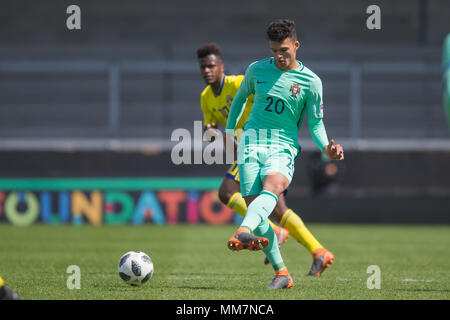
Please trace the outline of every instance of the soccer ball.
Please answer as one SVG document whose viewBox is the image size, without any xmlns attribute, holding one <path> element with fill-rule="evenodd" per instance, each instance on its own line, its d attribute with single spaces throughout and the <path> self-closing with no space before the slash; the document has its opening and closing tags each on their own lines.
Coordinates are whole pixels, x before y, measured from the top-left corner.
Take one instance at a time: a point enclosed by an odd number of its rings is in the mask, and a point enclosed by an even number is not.
<svg viewBox="0 0 450 320">
<path fill-rule="evenodd" d="M 137 251 L 131 251 L 126 253 L 120 258 L 118 266 L 118 270 L 120 278 L 126 283 L 133 286 L 138 286 L 145 283 L 152 277 L 154 269 L 153 263 L 149 256 L 143 252 Z"/>
</svg>

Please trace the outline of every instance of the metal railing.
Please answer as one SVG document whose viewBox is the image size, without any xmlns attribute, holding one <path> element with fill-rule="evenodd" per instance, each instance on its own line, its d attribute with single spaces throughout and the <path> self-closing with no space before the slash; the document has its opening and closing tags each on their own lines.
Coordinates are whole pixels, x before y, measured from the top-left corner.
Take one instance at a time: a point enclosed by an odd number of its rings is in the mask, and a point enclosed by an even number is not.
<svg viewBox="0 0 450 320">
<path fill-rule="evenodd" d="M 108 127 L 109 137 L 115 141 L 120 141 L 118 134 L 120 125 L 121 93 L 121 75 L 126 72 L 150 74 L 155 73 L 170 75 L 177 74 L 199 74 L 198 65 L 190 61 L 170 61 L 164 60 L 156 61 L 136 61 L 122 60 L 116 61 L 84 60 L 82 61 L 0 61 L 0 76 L 2 72 L 41 73 L 45 72 L 56 73 L 91 73 L 95 72 L 107 74 L 108 82 Z M 439 64 L 429 64 L 421 62 L 409 63 L 377 62 L 363 62 L 365 63 L 308 61 L 308 66 L 317 73 L 342 74 L 349 76 L 349 88 L 348 93 L 349 107 L 348 111 L 349 127 L 349 133 L 348 137 L 351 145 L 365 145 L 361 141 L 361 114 L 362 104 L 361 100 L 362 90 L 362 75 L 367 74 L 439 75 L 441 71 Z M 244 67 L 248 65 L 248 61 L 227 61 L 227 68 L 234 73 L 242 73 Z M 7 145 L 11 146 L 11 141 L 3 141 L 3 148 Z M 168 76 L 165 81 L 171 81 L 172 77 Z M 21 139 L 23 147 L 26 139 Z M 112 145 L 107 143 L 99 143 L 103 145 Z"/>
</svg>

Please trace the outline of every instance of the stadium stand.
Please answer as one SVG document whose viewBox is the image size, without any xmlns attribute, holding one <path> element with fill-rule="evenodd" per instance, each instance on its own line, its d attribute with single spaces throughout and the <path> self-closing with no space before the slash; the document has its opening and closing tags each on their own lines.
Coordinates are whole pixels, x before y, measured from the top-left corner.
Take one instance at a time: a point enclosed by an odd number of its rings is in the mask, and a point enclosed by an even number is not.
<svg viewBox="0 0 450 320">
<path fill-rule="evenodd" d="M 327 119 L 332 119 L 326 127 L 335 137 L 352 138 L 443 138 L 449 136 L 442 108 L 440 63 L 441 43 L 450 26 L 448 19 L 449 1 L 378 1 L 382 14 L 382 30 L 370 30 L 365 27 L 366 9 L 370 1 L 353 1 L 337 2 L 330 0 L 302 1 L 239 1 L 222 3 L 198 1 L 138 1 L 112 3 L 108 1 L 78 1 L 82 11 L 82 31 L 69 31 L 65 26 L 66 8 L 70 3 L 63 1 L 47 1 L 45 6 L 33 1 L 2 1 L 0 13 L 0 60 L 1 105 L 0 138 L 48 138 L 55 137 L 78 138 L 166 138 L 175 127 L 191 128 L 194 120 L 200 120 L 199 93 L 204 86 L 199 76 L 195 59 L 195 48 L 206 41 L 217 41 L 223 46 L 229 73 L 242 73 L 250 62 L 269 55 L 264 38 L 264 29 L 268 21 L 288 12 L 297 23 L 302 44 L 299 57 L 323 79 Z M 379 63 L 388 71 L 390 65 L 403 70 L 383 72 L 373 66 L 363 69 L 369 63 Z M 358 101 L 359 111 L 355 125 L 352 99 Z M 123 60 L 137 64 L 134 69 L 121 68 Z M 117 83 L 110 77 L 116 65 L 119 69 Z M 116 114 L 111 114 L 111 102 L 116 100 Z M 309 135 L 307 130 L 302 130 L 301 136 Z M 352 70 L 356 72 L 357 79 L 352 79 Z M 165 71 L 162 65 L 173 66 Z M 67 64 L 73 70 L 67 73 Z M 119 91 L 110 88 L 115 85 Z M 139 68 L 148 63 L 152 65 Z"/>
</svg>

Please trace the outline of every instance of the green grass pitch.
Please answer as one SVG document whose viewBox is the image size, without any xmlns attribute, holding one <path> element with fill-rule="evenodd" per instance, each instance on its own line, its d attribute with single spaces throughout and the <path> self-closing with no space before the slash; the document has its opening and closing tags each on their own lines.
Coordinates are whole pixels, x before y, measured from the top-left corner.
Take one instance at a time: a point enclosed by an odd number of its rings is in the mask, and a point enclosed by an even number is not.
<svg viewBox="0 0 450 320">
<path fill-rule="evenodd" d="M 305 277 L 312 263 L 311 254 L 291 237 L 283 247 L 282 254 L 296 285 L 290 290 L 267 291 L 262 288 L 271 281 L 273 274 L 271 267 L 263 264 L 264 253 L 246 251 L 232 252 L 227 249 L 226 242 L 236 229 L 234 225 L 219 226 L 199 225 L 156 226 L 151 224 L 140 226 L 55 226 L 37 225 L 23 228 L 2 224 L 0 228 L 0 273 L 8 285 L 16 290 L 23 299 L 168 299 L 172 300 L 247 299 L 336 299 L 450 299 L 450 228 L 446 226 L 332 225 L 310 224 L 309 228 L 322 244 L 332 251 L 336 258 L 335 264 L 319 278 Z M 151 280 L 141 287 L 132 287 L 122 282 L 117 271 L 118 259 L 126 252 L 132 250 L 144 251 L 153 259 L 155 271 Z M 69 274 L 65 272 L 70 265 L 78 265 L 81 270 L 81 289 L 69 290 L 66 285 Z M 372 275 L 366 272 L 369 265 L 378 265 L 381 271 L 381 289 L 367 289 L 367 279 Z"/>
</svg>

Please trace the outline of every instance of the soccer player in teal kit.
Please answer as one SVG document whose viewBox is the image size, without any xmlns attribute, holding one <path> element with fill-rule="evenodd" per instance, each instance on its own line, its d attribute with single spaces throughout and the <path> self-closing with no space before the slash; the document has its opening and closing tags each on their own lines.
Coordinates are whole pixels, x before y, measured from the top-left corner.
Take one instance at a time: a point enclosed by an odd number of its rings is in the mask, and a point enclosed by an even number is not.
<svg viewBox="0 0 450 320">
<path fill-rule="evenodd" d="M 298 132 L 306 113 L 309 127 L 314 142 L 325 155 L 334 160 L 342 160 L 344 156 L 342 146 L 334 144 L 332 139 L 329 143 L 322 119 L 323 115 L 322 86 L 320 78 L 296 59 L 296 53 L 299 47 L 294 22 L 286 19 L 281 19 L 273 22 L 266 28 L 272 57 L 255 62 L 247 68 L 244 79 L 232 103 L 226 126 L 227 148 L 230 148 L 233 142 L 233 133 L 248 96 L 254 93 L 254 103 L 248 119 L 244 126 L 242 135 L 238 148 L 238 161 L 241 183 L 241 192 L 245 199 L 248 207 L 245 217 L 237 231 L 228 241 L 227 245 L 230 250 L 263 250 L 275 271 L 275 276 L 267 289 L 289 288 L 293 286 L 293 280 L 284 263 L 279 250 L 276 236 L 268 221 L 268 217 L 275 207 L 279 196 L 290 184 L 294 171 L 294 162 L 300 150 L 298 142 Z"/>
</svg>

